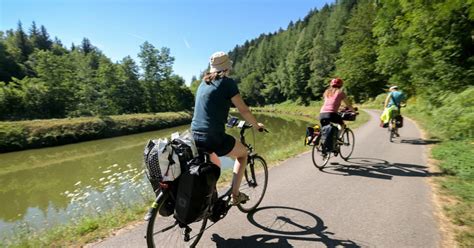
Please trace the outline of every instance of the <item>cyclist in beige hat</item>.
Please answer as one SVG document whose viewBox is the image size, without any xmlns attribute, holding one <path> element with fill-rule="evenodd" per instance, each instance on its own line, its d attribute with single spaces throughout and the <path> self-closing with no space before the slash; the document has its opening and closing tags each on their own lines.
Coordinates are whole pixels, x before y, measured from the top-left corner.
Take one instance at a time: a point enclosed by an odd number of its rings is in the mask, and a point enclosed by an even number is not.
<svg viewBox="0 0 474 248">
<path fill-rule="evenodd" d="M 264 124 L 258 123 L 243 100 L 240 94 L 236 82 L 228 76 L 232 67 L 232 62 L 229 57 L 225 52 L 215 52 L 210 59 L 210 71 L 204 75 L 203 81 L 197 89 L 194 112 L 191 128 L 197 146 L 206 150 L 211 154 L 211 159 L 215 164 L 220 166 L 220 162 L 217 156 L 228 156 L 236 158 L 233 170 L 232 192 L 233 202 L 235 204 L 249 200 L 248 196 L 243 193 L 239 192 L 239 187 L 242 180 L 245 167 L 247 163 L 247 149 L 243 144 L 230 135 L 225 133 L 225 128 L 231 104 L 235 106 L 246 121 L 253 125 L 254 128 L 260 131 L 264 128 Z"/>
</svg>

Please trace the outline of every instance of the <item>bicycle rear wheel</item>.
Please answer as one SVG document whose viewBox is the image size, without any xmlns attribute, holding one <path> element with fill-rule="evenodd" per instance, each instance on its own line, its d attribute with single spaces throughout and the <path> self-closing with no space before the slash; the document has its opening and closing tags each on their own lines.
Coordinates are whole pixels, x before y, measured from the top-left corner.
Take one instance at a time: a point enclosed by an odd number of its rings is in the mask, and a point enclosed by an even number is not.
<svg viewBox="0 0 474 248">
<path fill-rule="evenodd" d="M 318 136 L 316 139 L 315 144 L 312 149 L 312 160 L 314 165 L 319 169 L 323 169 L 326 164 L 328 163 L 330 156 L 330 152 L 323 153 L 322 145 L 320 141 L 321 136 Z"/>
<path fill-rule="evenodd" d="M 340 151 L 339 151 L 341 158 L 342 158 L 347 161 L 353 152 L 355 145 L 355 139 L 354 134 L 351 129 L 347 128 L 346 128 L 341 138 L 342 144 L 339 145 L 339 147 Z"/>
<path fill-rule="evenodd" d="M 391 119 L 390 121 L 389 128 L 390 133 L 389 137 L 389 141 L 392 142 L 396 135 L 397 129 L 396 124 L 394 120 L 395 119 Z"/>
<path fill-rule="evenodd" d="M 250 199 L 244 204 L 239 204 L 238 207 L 241 211 L 247 213 L 252 211 L 256 209 L 261 202 L 265 194 L 267 186 L 268 180 L 268 170 L 267 165 L 264 159 L 257 155 L 249 158 L 247 166 L 244 173 L 244 177 L 240 186 L 240 191 L 248 195 Z"/>
<path fill-rule="evenodd" d="M 165 217 L 158 214 L 161 207 L 163 207 L 168 195 L 162 191 L 157 198 L 149 213 L 147 229 L 146 235 L 147 247 L 195 247 L 199 241 L 206 227 L 207 221 L 207 216 L 196 222 L 190 224 L 185 227 L 181 227 L 173 216 L 173 215 Z M 186 242 L 186 235 L 189 238 Z"/>
</svg>

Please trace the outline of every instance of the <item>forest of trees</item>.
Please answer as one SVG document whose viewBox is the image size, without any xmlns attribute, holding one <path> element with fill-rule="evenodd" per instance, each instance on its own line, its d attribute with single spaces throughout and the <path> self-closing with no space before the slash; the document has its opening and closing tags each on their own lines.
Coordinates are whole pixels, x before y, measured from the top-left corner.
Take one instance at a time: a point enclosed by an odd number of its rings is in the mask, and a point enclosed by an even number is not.
<svg viewBox="0 0 474 248">
<path fill-rule="evenodd" d="M 337 76 L 344 79 L 347 92 L 359 103 L 374 97 L 386 90 L 388 85 L 398 85 L 410 96 L 420 96 L 435 107 L 440 105 L 448 92 L 459 93 L 474 83 L 474 5 L 472 0 L 438 0 L 434 1 L 414 0 L 339 0 L 333 4 L 325 6 L 319 10 L 312 10 L 304 19 L 289 24 L 286 30 L 281 29 L 275 33 L 263 34 L 257 38 L 237 46 L 230 52 L 234 65 L 233 77 L 240 83 L 239 87 L 246 102 L 252 105 L 272 104 L 290 100 L 305 104 L 313 100 L 320 100 L 330 78 Z M 192 88 L 196 88 L 197 80 L 192 83 Z"/>
<path fill-rule="evenodd" d="M 182 78 L 174 74 L 172 68 L 174 60 L 168 48 L 156 48 L 148 42 L 143 43 L 139 54 L 140 66 L 129 56 L 123 58 L 120 62 L 114 63 L 85 37 L 79 45 L 72 44 L 70 48 L 65 47 L 58 38 L 51 39 L 45 27 L 39 27 L 33 22 L 29 30 L 25 31 L 20 21 L 15 30 L 0 31 L 0 120 L 14 120 L 44 118 L 55 118 L 155 112 L 189 110 L 193 104 L 193 95 Z"/>
<path fill-rule="evenodd" d="M 345 89 L 355 102 L 363 102 L 384 92 L 388 85 L 398 85 L 410 96 L 418 96 L 434 107 L 439 107 L 450 93 L 459 93 L 474 83 L 474 0 L 438 0 L 434 1 L 414 0 L 338 0 L 334 3 L 310 11 L 307 16 L 273 33 L 264 34 L 232 49 L 229 54 L 234 62 L 233 76 L 237 81 L 242 94 L 248 105 L 261 105 L 279 103 L 289 100 L 304 104 L 320 99 L 331 78 L 337 76 L 345 80 Z M 115 64 L 85 38 L 80 43 L 67 49 L 58 38 L 51 39 L 44 26 L 38 28 L 34 22 L 26 32 L 20 22 L 15 30 L 0 31 L 0 120 L 67 117 L 145 112 L 176 111 L 192 108 L 193 102 L 191 91 L 195 91 L 201 79 L 194 77 L 190 89 L 186 87 L 182 78 L 172 73 L 173 59 L 168 48 L 158 49 L 146 41 L 141 47 L 139 66 L 130 56 Z"/>
</svg>

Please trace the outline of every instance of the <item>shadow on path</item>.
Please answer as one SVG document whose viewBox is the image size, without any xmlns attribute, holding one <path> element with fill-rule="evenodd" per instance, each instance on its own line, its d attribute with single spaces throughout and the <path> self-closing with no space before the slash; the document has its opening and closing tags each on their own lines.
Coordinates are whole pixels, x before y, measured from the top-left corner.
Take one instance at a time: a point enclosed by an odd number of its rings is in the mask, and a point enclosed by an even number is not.
<svg viewBox="0 0 474 248">
<path fill-rule="evenodd" d="M 400 143 L 416 145 L 425 145 L 436 144 L 440 142 L 440 140 L 434 139 L 429 139 L 413 138 L 403 137 L 400 139 Z"/>
<path fill-rule="evenodd" d="M 247 218 L 251 224 L 271 234 L 258 234 L 250 236 L 244 236 L 240 239 L 226 239 L 215 233 L 212 236 L 212 240 L 216 243 L 216 247 L 292 247 L 315 246 L 314 242 L 320 242 L 327 247 L 361 247 L 353 241 L 346 239 L 337 239 L 329 236 L 335 235 L 328 231 L 321 218 L 310 212 L 300 209 L 283 206 L 270 206 L 259 208 L 255 212 L 247 214 Z M 295 241 L 299 244 L 295 246 L 290 244 L 290 241 Z M 306 242 L 302 246 L 301 242 Z"/>
<path fill-rule="evenodd" d="M 427 166 L 413 164 L 399 163 L 391 163 L 385 160 L 373 158 L 351 158 L 346 161 L 341 163 L 337 162 L 332 162 L 321 171 L 325 173 L 346 176 L 358 176 L 369 177 L 379 179 L 391 180 L 393 176 L 414 177 L 424 177 L 439 176 L 443 173 L 435 173 L 429 172 Z"/>
</svg>

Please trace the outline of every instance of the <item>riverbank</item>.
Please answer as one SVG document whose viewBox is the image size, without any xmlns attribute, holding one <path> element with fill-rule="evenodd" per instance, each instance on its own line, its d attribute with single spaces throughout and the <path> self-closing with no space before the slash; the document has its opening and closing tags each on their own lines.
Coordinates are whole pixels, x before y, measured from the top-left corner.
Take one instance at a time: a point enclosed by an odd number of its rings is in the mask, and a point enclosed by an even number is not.
<svg viewBox="0 0 474 248">
<path fill-rule="evenodd" d="M 54 146 L 112 137 L 149 131 L 182 125 L 190 123 L 193 114 L 189 112 L 165 112 L 167 113 L 143 114 L 137 114 L 97 117 L 87 117 L 60 119 L 39 120 L 25 121 L 0 122 L 0 153 L 21 150 Z"/>
<path fill-rule="evenodd" d="M 422 142 L 429 145 L 429 159 L 431 166 L 443 173 L 432 180 L 438 198 L 442 199 L 440 202 L 443 215 L 447 217 L 451 223 L 449 232 L 453 232 L 458 247 L 474 247 L 474 241 L 474 199 L 474 138 L 473 134 L 474 126 L 474 86 L 461 93 L 447 97 L 443 105 L 437 108 L 432 107 L 420 98 L 410 98 L 406 108 L 402 108 L 402 114 L 416 121 L 425 132 L 426 138 Z M 381 95 L 364 106 L 368 108 L 381 109 L 384 100 L 386 95 Z"/>
<path fill-rule="evenodd" d="M 142 220 L 151 200 L 149 189 L 143 186 L 138 188 L 146 193 L 147 199 L 132 205 L 128 204 L 121 204 L 113 210 L 102 213 L 95 213 L 79 219 L 68 225 L 52 228 L 45 232 L 41 233 L 35 233 L 29 230 L 27 226 L 17 233 L 15 240 L 3 243 L 13 247 L 33 247 L 56 246 L 80 246 L 112 235 L 115 231 L 127 226 L 131 225 Z M 289 140 L 282 149 L 272 151 L 266 154 L 265 158 L 270 166 L 276 166 L 282 161 L 301 153 L 309 150 L 309 146 L 303 146 L 304 132 L 304 127 L 301 127 L 301 139 Z M 294 115 L 280 114 L 279 113 L 287 112 L 296 106 L 290 106 L 280 107 L 276 106 L 272 107 L 259 108 L 259 112 L 265 113 L 272 115 L 282 116 L 287 120 L 296 119 L 303 120 L 309 123 L 315 123 L 313 118 L 304 117 L 304 113 L 317 112 L 318 105 L 306 107 L 297 107 L 303 112 L 290 112 Z M 369 118 L 363 111 L 355 123 L 351 123 L 351 127 L 354 128 L 364 123 Z M 228 184 L 230 176 L 225 176 L 228 172 L 223 172 L 222 180 L 219 182 L 224 185 Z M 143 176 L 142 172 L 139 173 L 135 172 L 127 176 L 127 178 L 138 178 Z M 272 129 L 270 133 L 261 135 L 278 135 L 279 130 Z M 79 194 L 74 198 L 80 198 L 85 194 Z M 275 108 L 281 109 L 275 112 Z"/>
</svg>

